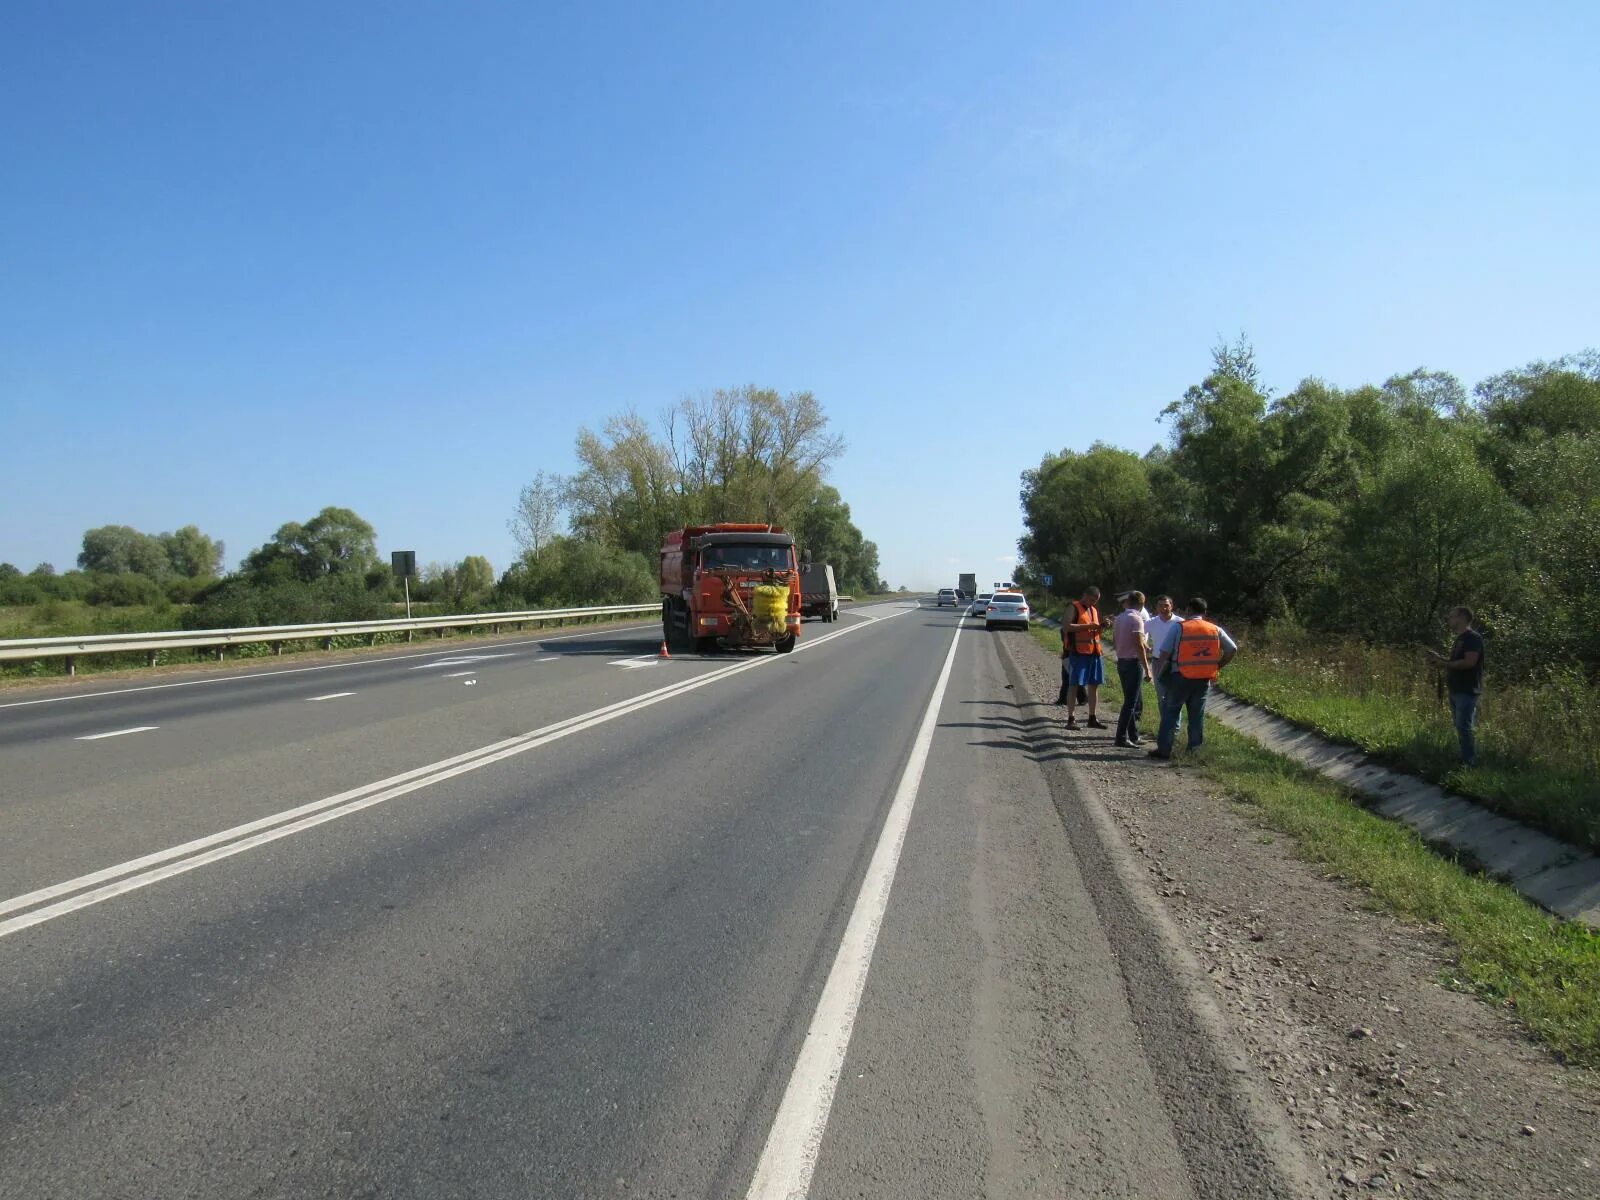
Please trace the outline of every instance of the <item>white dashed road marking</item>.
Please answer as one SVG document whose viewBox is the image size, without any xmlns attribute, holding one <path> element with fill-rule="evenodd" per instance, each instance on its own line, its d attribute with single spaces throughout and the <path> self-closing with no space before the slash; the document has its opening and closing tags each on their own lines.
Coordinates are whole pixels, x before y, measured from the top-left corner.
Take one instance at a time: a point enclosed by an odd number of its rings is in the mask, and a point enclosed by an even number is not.
<svg viewBox="0 0 1600 1200">
<path fill-rule="evenodd" d="M 354 695 L 356 693 L 347 691 L 322 695 L 309 698 L 309 700 L 314 702 L 346 697 Z"/>
<path fill-rule="evenodd" d="M 81 736 L 73 740 L 94 741 L 154 730 L 160 728 L 153 726 L 139 726 L 89 735 Z"/>
</svg>

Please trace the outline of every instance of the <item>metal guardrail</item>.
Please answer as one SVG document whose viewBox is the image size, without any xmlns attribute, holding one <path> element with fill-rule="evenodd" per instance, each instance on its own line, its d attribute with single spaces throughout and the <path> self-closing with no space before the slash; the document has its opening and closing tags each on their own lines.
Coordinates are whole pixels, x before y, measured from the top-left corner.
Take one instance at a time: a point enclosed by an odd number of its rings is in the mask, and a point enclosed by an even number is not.
<svg viewBox="0 0 1600 1200">
<path fill-rule="evenodd" d="M 490 626 L 492 631 L 503 625 L 520 626 L 551 621 L 660 613 L 660 603 L 609 605 L 565 609 L 467 614 L 449 616 L 202 630 L 191 630 L 0 640 L 0 662 L 65 657 L 68 674 L 75 674 L 75 658 L 82 655 L 145 652 L 152 666 L 160 650 L 214 647 L 220 660 L 228 646 L 274 642 L 279 655 L 285 642 L 323 640 L 330 648 L 333 638 L 399 632 L 410 634 L 435 629 L 442 635 L 447 629 Z"/>
</svg>

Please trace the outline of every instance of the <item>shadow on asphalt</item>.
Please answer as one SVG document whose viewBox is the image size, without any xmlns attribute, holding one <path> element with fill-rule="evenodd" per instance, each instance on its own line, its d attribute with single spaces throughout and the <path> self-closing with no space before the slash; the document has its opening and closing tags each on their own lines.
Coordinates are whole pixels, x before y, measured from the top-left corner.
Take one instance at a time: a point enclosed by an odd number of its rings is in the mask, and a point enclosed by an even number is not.
<svg viewBox="0 0 1600 1200">
<path fill-rule="evenodd" d="M 1039 763 L 1065 760 L 1092 763 L 1145 759 L 1144 751 L 1154 745 L 1154 729 L 1143 730 L 1144 746 L 1136 748 L 1122 748 L 1114 745 L 1114 729 L 1098 730 L 1091 729 L 1065 730 L 1065 708 L 1028 702 L 1025 706 L 1009 700 L 966 700 L 959 703 L 997 708 L 1003 711 L 979 715 L 979 720 L 941 723 L 940 727 L 987 730 L 1010 737 L 968 741 L 970 746 L 1006 750 L 1024 754 Z M 1020 711 L 1024 707 L 1054 710 L 1061 715 L 1023 716 Z"/>
</svg>

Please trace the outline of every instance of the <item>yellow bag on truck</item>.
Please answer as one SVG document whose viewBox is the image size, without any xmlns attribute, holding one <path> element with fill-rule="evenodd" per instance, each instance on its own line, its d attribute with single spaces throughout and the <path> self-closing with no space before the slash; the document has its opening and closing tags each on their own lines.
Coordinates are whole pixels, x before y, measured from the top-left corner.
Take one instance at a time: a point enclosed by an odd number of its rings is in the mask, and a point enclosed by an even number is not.
<svg viewBox="0 0 1600 1200">
<path fill-rule="evenodd" d="M 788 586 L 780 584 L 760 584 L 753 589 L 753 612 L 758 622 L 775 636 L 785 632 L 790 590 Z"/>
</svg>

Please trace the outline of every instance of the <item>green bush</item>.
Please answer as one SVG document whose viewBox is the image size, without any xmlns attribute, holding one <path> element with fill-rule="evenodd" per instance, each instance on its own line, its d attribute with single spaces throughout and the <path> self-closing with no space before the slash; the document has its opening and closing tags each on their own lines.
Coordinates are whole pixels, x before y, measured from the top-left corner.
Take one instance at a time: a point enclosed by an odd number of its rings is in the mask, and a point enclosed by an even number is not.
<svg viewBox="0 0 1600 1200">
<path fill-rule="evenodd" d="M 20 575 L 0 578 L 0 606 L 28 606 L 42 603 L 46 598 L 46 594 L 30 577 Z"/>
<path fill-rule="evenodd" d="M 164 606 L 169 603 L 167 595 L 156 581 L 142 574 L 124 573 L 97 576 L 93 586 L 85 598 L 89 604 L 121 607 L 136 606 Z"/>
<path fill-rule="evenodd" d="M 211 578 L 177 576 L 166 581 L 162 586 L 168 600 L 175 604 L 185 605 L 194 603 L 198 597 L 216 584 L 216 580 Z"/>
<path fill-rule="evenodd" d="M 494 608 L 507 609 L 557 608 L 607 604 L 645 603 L 659 598 L 659 579 L 651 562 L 642 554 L 612 548 L 589 540 L 557 536 L 536 555 L 527 555 L 504 574 L 492 597 Z"/>
<path fill-rule="evenodd" d="M 310 583 L 280 577 L 261 584 L 243 576 L 234 576 L 203 592 L 184 618 L 184 627 L 194 629 L 229 628 L 385 619 L 394 616 L 383 593 L 370 591 L 361 577 L 347 574 L 326 576 Z"/>
</svg>

